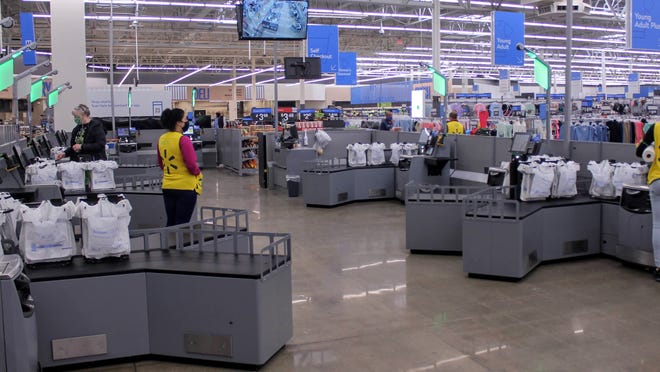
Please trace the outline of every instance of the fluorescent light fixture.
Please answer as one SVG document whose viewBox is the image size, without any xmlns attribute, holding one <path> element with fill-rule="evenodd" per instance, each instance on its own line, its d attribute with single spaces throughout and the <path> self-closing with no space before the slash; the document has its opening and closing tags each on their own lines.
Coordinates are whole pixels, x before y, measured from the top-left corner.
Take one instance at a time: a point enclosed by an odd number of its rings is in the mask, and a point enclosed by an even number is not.
<svg viewBox="0 0 660 372">
<path fill-rule="evenodd" d="M 273 82 L 277 79 L 271 79 L 258 82 L 254 85 L 259 85 Z M 277 78 L 278 81 L 284 79 L 285 77 L 286 76 L 282 76 Z"/>
<path fill-rule="evenodd" d="M 282 65 L 278 65 L 278 66 L 260 70 L 249 73 L 244 75 L 238 76 L 234 78 L 229 79 L 212 84 L 209 86 L 215 86 L 228 83 L 237 80 L 266 72 L 271 71 L 272 71 L 276 68 L 280 68 L 281 66 Z"/>
<path fill-rule="evenodd" d="M 211 66 L 211 64 L 210 64 L 189 73 L 167 84 L 166 86 L 170 86 L 189 77 L 194 75 L 202 71 L 209 69 Z"/>
<path fill-rule="evenodd" d="M 135 69 L 135 65 L 132 65 L 118 85 L 118 87 L 121 87 L 124 82 L 132 71 Z"/>
</svg>

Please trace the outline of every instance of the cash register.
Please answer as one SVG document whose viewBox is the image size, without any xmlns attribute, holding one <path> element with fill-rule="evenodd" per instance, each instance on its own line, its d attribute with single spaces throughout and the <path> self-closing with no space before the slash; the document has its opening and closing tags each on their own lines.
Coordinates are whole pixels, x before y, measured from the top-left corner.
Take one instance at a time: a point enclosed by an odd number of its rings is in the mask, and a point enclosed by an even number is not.
<svg viewBox="0 0 660 372">
<path fill-rule="evenodd" d="M 119 150 L 121 152 L 133 152 L 137 151 L 138 147 L 136 140 L 136 128 L 132 127 L 118 127 L 117 131 Z"/>
</svg>

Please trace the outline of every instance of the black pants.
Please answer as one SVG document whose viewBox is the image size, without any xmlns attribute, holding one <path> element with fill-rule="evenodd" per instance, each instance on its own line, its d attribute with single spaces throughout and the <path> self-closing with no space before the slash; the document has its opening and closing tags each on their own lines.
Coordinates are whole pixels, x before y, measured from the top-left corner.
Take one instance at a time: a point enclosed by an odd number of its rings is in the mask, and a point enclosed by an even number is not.
<svg viewBox="0 0 660 372">
<path fill-rule="evenodd" d="M 197 193 L 192 190 L 163 189 L 163 196 L 167 218 L 167 226 L 177 225 L 189 222 L 193 214 L 197 198 Z"/>
</svg>

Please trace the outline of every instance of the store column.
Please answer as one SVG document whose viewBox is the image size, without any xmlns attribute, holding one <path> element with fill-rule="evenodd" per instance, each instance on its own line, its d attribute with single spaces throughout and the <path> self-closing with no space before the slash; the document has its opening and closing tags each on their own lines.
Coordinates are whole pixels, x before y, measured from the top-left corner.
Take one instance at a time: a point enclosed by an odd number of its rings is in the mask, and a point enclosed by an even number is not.
<svg viewBox="0 0 660 372">
<path fill-rule="evenodd" d="M 236 120 L 240 119 L 238 116 L 238 104 L 236 86 L 237 88 L 236 79 L 237 72 L 236 65 L 236 59 L 234 59 L 232 73 L 232 79 L 234 79 L 232 82 L 232 98 L 229 105 L 229 120 Z"/>
<path fill-rule="evenodd" d="M 70 131 L 75 125 L 71 114 L 72 108 L 81 103 L 89 105 L 87 100 L 86 69 L 85 8 L 83 0 L 50 1 L 52 61 L 53 68 L 58 70 L 58 74 L 54 76 L 53 87 L 54 88 L 66 82 L 70 82 L 72 89 L 65 91 L 60 97 L 54 111 L 55 128 Z M 96 113 L 92 112 L 92 116 Z"/>
</svg>

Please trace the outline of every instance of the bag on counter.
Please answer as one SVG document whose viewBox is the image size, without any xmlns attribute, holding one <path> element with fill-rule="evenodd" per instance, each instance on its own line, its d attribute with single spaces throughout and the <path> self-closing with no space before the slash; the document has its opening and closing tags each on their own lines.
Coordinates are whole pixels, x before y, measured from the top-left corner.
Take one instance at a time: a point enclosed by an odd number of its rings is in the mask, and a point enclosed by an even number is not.
<svg viewBox="0 0 660 372">
<path fill-rule="evenodd" d="M 17 223 L 20 219 L 20 208 L 22 204 L 21 202 L 15 199 L 8 193 L 2 192 L 0 195 L 0 208 L 3 212 L 4 218 L 2 225 L 3 238 L 11 240 L 15 243 L 18 242 Z"/>
<path fill-rule="evenodd" d="M 391 163 L 395 165 L 397 165 L 399 162 L 402 151 L 402 144 L 396 143 L 392 143 L 390 146 L 391 151 L 390 162 Z"/>
<path fill-rule="evenodd" d="M 385 155 L 384 153 L 385 145 L 382 143 L 373 142 L 375 143 L 371 144 L 367 154 L 368 159 L 367 160 L 368 165 L 380 165 L 385 163 Z"/>
<path fill-rule="evenodd" d="M 588 162 L 587 169 L 592 173 L 592 180 L 589 191 L 590 195 L 594 197 L 612 199 L 616 197 L 616 188 L 612 182 L 612 178 L 614 171 L 614 169 L 608 160 L 604 160 L 599 163 L 592 161 Z"/>
<path fill-rule="evenodd" d="M 91 190 L 93 191 L 113 189 L 116 187 L 114 176 L 114 169 L 118 169 L 118 164 L 114 161 L 101 160 L 87 163 L 86 164 L 91 173 Z"/>
<path fill-rule="evenodd" d="M 53 160 L 45 159 L 38 159 L 35 163 L 27 166 L 25 170 L 25 185 L 59 185 L 59 181 L 58 177 L 57 168 Z"/>
<path fill-rule="evenodd" d="M 348 154 L 348 166 L 354 167 L 359 166 L 367 166 L 367 159 L 366 152 L 370 145 L 366 144 L 356 143 L 354 144 L 350 144 L 347 146 Z"/>
<path fill-rule="evenodd" d="M 19 241 L 19 250 L 24 260 L 28 264 L 63 261 L 69 260 L 73 255 L 75 248 L 75 239 L 71 219 L 75 213 L 75 206 L 71 201 L 59 207 L 53 205 L 48 201 L 43 201 L 36 209 L 24 205 L 20 206 L 21 225 Z"/>
<path fill-rule="evenodd" d="M 559 198 L 573 197 L 577 195 L 577 173 L 580 169 L 580 165 L 573 161 L 565 162 L 561 161 L 557 163 L 556 172 L 556 178 L 552 193 L 552 197 Z"/>
<path fill-rule="evenodd" d="M 85 190 L 85 176 L 86 164 L 77 162 L 67 162 L 65 163 L 61 163 L 57 165 L 58 171 L 59 169 L 62 186 L 65 190 L 70 191 L 76 191 Z"/>
<path fill-rule="evenodd" d="M 125 199 L 113 204 L 103 196 L 100 196 L 97 204 L 90 205 L 84 201 L 80 201 L 77 206 L 77 215 L 81 218 L 82 224 L 82 242 L 83 240 L 82 252 L 85 257 L 91 259 L 100 259 L 108 257 L 120 257 L 130 253 L 130 238 L 129 234 L 130 214 L 132 208 L 129 201 Z"/>
<path fill-rule="evenodd" d="M 521 185 L 521 192 L 520 199 L 523 201 L 544 200 L 551 196 L 555 178 L 555 172 L 556 164 L 552 163 L 531 163 L 527 164 L 523 163 L 518 166 L 518 171 L 523 174 Z"/>
</svg>

